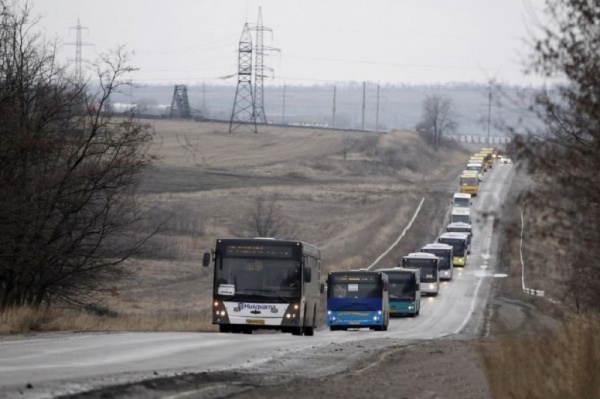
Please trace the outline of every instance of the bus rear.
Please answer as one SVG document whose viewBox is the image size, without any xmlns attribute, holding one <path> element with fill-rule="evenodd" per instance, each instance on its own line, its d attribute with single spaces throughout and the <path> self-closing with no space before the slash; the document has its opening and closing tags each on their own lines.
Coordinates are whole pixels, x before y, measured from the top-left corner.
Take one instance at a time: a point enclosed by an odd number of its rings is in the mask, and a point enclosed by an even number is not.
<svg viewBox="0 0 600 399">
<path fill-rule="evenodd" d="M 421 297 L 420 286 L 420 269 L 408 269 L 397 267 L 396 268 L 382 269 L 376 270 L 384 273 L 388 276 L 389 286 L 389 308 L 390 316 L 417 316 L 420 312 Z"/>
<path fill-rule="evenodd" d="M 219 332 L 250 333 L 258 329 L 278 330 L 296 335 L 313 335 L 317 320 L 317 308 L 320 296 L 320 251 L 315 247 L 302 242 L 268 239 L 218 239 L 213 254 L 205 253 L 203 265 L 208 266 L 212 258 L 214 269 L 213 300 L 213 324 L 219 325 Z"/>
<path fill-rule="evenodd" d="M 328 273 L 327 282 L 327 312 L 326 319 L 331 331 L 344 330 L 351 328 L 368 328 L 378 331 L 387 331 L 389 320 L 389 310 L 388 277 L 384 273 L 372 271 L 341 271 Z"/>
<path fill-rule="evenodd" d="M 420 252 L 416 253 L 411 253 L 403 257 L 402 262 L 402 267 L 407 268 L 420 269 L 420 290 L 423 295 L 430 295 L 437 296 L 439 292 L 439 259 L 434 255 L 429 253 Z"/>
<path fill-rule="evenodd" d="M 424 246 L 421 250 L 421 252 L 432 253 L 440 259 L 439 264 L 439 270 L 440 280 L 449 281 L 453 278 L 453 247 L 449 245 L 445 244 L 437 243 L 432 243 Z"/>
</svg>

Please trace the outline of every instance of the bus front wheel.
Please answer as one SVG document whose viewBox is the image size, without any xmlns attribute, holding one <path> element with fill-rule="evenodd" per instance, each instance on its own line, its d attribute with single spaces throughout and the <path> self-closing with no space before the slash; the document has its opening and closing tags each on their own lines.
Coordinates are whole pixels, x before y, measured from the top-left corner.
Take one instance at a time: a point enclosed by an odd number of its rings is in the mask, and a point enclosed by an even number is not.
<svg viewBox="0 0 600 399">
<path fill-rule="evenodd" d="M 304 332 L 304 328 L 302 327 L 297 327 L 292 330 L 292 335 L 301 336 L 302 336 Z"/>
<path fill-rule="evenodd" d="M 232 332 L 231 327 L 228 325 L 219 325 L 219 332 L 224 333 L 228 333 Z"/>
</svg>

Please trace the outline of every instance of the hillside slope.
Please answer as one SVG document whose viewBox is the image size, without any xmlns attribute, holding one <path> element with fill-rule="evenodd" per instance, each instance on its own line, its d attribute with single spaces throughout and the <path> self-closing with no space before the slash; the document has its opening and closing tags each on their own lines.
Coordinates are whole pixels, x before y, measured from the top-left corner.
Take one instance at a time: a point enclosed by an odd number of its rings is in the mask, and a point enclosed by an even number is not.
<svg viewBox="0 0 600 399">
<path fill-rule="evenodd" d="M 421 245 L 423 233 L 432 236 L 438 227 L 430 226 L 431 216 L 445 210 L 455 186 L 446 180 L 454 178 L 469 155 L 466 151 L 454 146 L 434 152 L 415 133 L 398 131 L 383 133 L 261 126 L 257 135 L 242 127 L 231 134 L 227 132 L 228 125 L 222 124 L 159 120 L 154 122 L 157 140 L 154 147 L 161 160 L 145 175 L 141 189 L 143 200 L 159 204 L 152 209 L 154 224 L 169 219 L 152 242 L 148 256 L 135 262 L 139 272 L 136 279 L 118 285 L 119 296 L 111 301 L 111 308 L 119 312 L 196 311 L 209 307 L 212 284 L 210 270 L 200 268 L 202 253 L 211 249 L 217 237 L 256 236 L 249 223 L 260 199 L 264 205 L 272 204 L 284 228 L 282 238 L 297 239 L 317 245 L 322 249 L 324 271 L 364 267 L 389 247 L 407 223 L 422 198 L 427 199 L 422 222 L 414 228 L 423 230 L 414 243 L 407 239 L 407 246 Z M 394 264 L 402 252 L 416 248 L 404 247 L 389 255 L 388 264 Z"/>
</svg>

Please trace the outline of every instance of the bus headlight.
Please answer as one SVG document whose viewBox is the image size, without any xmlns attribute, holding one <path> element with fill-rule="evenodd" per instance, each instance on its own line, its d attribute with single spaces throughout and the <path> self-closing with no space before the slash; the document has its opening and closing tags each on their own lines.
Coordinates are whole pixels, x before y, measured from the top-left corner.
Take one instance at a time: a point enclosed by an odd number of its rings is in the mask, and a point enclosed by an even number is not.
<svg viewBox="0 0 600 399">
<path fill-rule="evenodd" d="M 414 309 L 414 306 L 413 305 L 409 305 L 408 308 L 410 310 Z"/>
<path fill-rule="evenodd" d="M 332 313 L 331 309 L 330 311 L 329 309 L 327 312 L 328 315 L 331 315 Z"/>
<path fill-rule="evenodd" d="M 373 319 L 374 321 L 378 321 L 379 319 L 379 317 L 378 316 L 374 316 Z"/>
<path fill-rule="evenodd" d="M 293 308 L 294 310 L 298 310 L 299 308 L 299 304 L 294 304 Z"/>
<path fill-rule="evenodd" d="M 219 305 L 219 301 L 215 301 L 214 303 L 214 307 L 218 307 Z"/>
<path fill-rule="evenodd" d="M 382 313 L 382 311 L 380 310 L 378 310 L 378 315 L 381 315 Z"/>
<path fill-rule="evenodd" d="M 429 287 L 430 289 L 434 289 L 434 284 L 430 284 Z"/>
</svg>

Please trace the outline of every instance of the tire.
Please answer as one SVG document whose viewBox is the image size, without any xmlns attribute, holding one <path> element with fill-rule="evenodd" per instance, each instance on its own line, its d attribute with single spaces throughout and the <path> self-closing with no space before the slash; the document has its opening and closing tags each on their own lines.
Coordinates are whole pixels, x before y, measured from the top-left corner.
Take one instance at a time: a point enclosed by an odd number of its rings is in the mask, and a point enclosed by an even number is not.
<svg viewBox="0 0 600 399">
<path fill-rule="evenodd" d="M 231 326 L 227 325 L 219 325 L 219 332 L 222 333 L 231 333 L 232 331 Z"/>
<path fill-rule="evenodd" d="M 305 335 L 308 336 L 314 336 L 314 332 L 316 328 L 316 307 L 315 307 L 313 315 L 313 319 L 312 326 L 308 327 L 305 327 Z"/>
<path fill-rule="evenodd" d="M 302 336 L 304 332 L 304 328 L 302 327 L 297 327 L 292 330 L 292 335 L 298 336 Z"/>
</svg>

